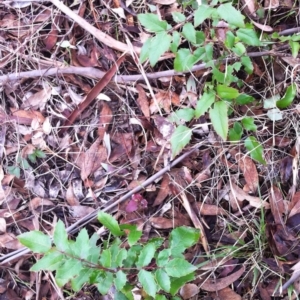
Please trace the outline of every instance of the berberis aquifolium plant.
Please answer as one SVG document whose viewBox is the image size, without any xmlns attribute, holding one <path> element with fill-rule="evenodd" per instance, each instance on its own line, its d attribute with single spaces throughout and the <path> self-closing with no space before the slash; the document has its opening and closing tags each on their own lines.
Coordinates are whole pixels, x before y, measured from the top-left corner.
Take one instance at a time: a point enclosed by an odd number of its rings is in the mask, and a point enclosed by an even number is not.
<svg viewBox="0 0 300 300">
<path fill-rule="evenodd" d="M 144 294 L 157 299 L 166 299 L 166 294 L 174 296 L 184 284 L 195 279 L 195 272 L 197 267 L 187 261 L 183 254 L 185 250 L 198 242 L 200 235 L 199 230 L 188 227 L 178 227 L 171 232 L 167 243 L 168 247 L 162 247 L 166 244 L 164 238 L 152 238 L 145 243 L 139 242 L 142 234 L 135 225 L 119 225 L 112 216 L 104 212 L 99 212 L 98 219 L 109 231 L 108 239 L 100 242 L 97 233 L 89 237 L 87 229 L 82 229 L 74 240 L 69 239 L 63 221 L 57 221 L 52 241 L 50 237 L 39 231 L 26 232 L 18 236 L 19 241 L 35 253 L 45 255 L 32 266 L 30 270 L 35 272 L 44 271 L 55 272 L 55 279 L 58 286 L 62 287 L 70 282 L 73 291 L 78 291 L 86 284 L 94 284 L 102 295 L 106 295 L 112 288 L 115 292 L 115 299 L 133 299 L 132 290 L 137 283 L 142 287 Z M 121 240 L 120 237 L 127 237 L 127 243 Z"/>
</svg>

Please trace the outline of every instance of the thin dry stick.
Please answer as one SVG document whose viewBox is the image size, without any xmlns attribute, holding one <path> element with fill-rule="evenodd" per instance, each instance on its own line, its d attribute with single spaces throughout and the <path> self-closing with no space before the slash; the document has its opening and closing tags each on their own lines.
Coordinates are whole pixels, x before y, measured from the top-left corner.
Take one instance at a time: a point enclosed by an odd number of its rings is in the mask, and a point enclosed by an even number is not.
<svg viewBox="0 0 300 300">
<path fill-rule="evenodd" d="M 65 5 L 64 5 L 62 1 L 56 0 L 51 0 L 51 1 L 57 8 L 63 12 L 73 20 L 84 29 L 94 36 L 96 39 L 111 48 L 118 50 L 122 52 L 129 52 L 130 49 L 129 49 L 127 45 L 114 39 L 93 26 L 84 19 L 74 12 L 69 8 Z M 140 53 L 141 48 L 137 47 L 134 47 L 134 51 L 137 53 Z"/>
<path fill-rule="evenodd" d="M 63 68 L 54 68 L 21 72 L 17 74 L 15 73 L 0 76 L 0 84 L 3 84 L 7 82 L 12 81 L 23 78 L 28 78 L 46 76 L 50 76 L 62 74 L 75 74 L 91 78 L 98 79 L 102 78 L 105 73 L 95 68 L 91 67 L 67 67 Z M 146 77 L 149 79 L 155 79 L 163 77 L 170 77 L 176 75 L 182 75 L 188 73 L 197 71 L 207 69 L 206 63 L 202 63 L 193 66 L 191 70 L 183 71 L 185 72 L 177 72 L 174 70 L 169 70 L 151 73 L 146 73 Z M 113 81 L 120 83 L 132 82 L 139 81 L 143 81 L 146 79 L 140 74 L 135 75 L 118 75 L 114 77 Z M 254 52 L 246 54 L 250 57 L 258 57 L 267 55 L 278 56 L 286 56 L 282 53 L 278 53 L 271 51 L 265 51 L 263 52 Z M 219 61 L 220 60 L 214 60 L 213 63 L 221 62 L 225 62 L 237 60 L 239 58 L 230 58 Z"/>
<path fill-rule="evenodd" d="M 135 188 L 121 197 L 117 200 L 114 199 L 110 200 L 102 210 L 105 212 L 110 211 L 129 198 L 134 194 L 139 192 L 152 183 L 156 180 L 160 178 L 173 167 L 175 166 L 201 146 L 204 143 L 200 143 L 176 159 L 168 166 L 162 169 Z M 101 208 L 99 209 L 93 212 L 86 216 L 67 228 L 67 233 L 73 233 L 78 231 L 82 227 L 86 225 L 97 217 L 98 212 Z M 0 258 L 0 266 L 32 252 L 27 248 L 23 248 L 18 250 L 17 250 L 5 255 Z"/>
</svg>

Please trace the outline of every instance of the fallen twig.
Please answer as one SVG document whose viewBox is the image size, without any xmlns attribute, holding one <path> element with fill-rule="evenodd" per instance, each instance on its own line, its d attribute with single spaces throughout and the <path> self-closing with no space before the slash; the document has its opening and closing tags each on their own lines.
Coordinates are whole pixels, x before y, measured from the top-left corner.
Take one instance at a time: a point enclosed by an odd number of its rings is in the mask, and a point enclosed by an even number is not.
<svg viewBox="0 0 300 300">
<path fill-rule="evenodd" d="M 16 73 L 9 74 L 0 76 L 0 84 L 16 80 L 23 78 L 28 78 L 44 76 L 49 76 L 65 74 L 74 74 L 87 77 L 96 79 L 100 79 L 104 76 L 105 72 L 101 71 L 98 69 L 91 67 L 65 67 L 63 68 L 52 68 L 48 69 L 38 70 Z M 202 63 L 193 66 L 191 70 L 189 70 L 182 72 L 178 72 L 174 70 L 169 70 L 151 73 L 146 73 L 146 77 L 149 79 L 157 79 L 163 77 L 170 77 L 176 75 L 182 75 L 188 73 L 197 71 L 207 69 L 206 63 Z M 114 77 L 113 81 L 120 83 L 143 81 L 146 79 L 140 74 L 135 75 L 118 75 Z M 246 54 L 250 57 L 258 57 L 267 55 L 278 56 L 286 56 L 285 54 L 271 51 L 265 51 L 261 52 L 253 52 Z M 215 59 L 214 63 L 221 62 L 227 62 L 236 60 L 239 58 L 228 58 L 220 61 Z"/>
</svg>

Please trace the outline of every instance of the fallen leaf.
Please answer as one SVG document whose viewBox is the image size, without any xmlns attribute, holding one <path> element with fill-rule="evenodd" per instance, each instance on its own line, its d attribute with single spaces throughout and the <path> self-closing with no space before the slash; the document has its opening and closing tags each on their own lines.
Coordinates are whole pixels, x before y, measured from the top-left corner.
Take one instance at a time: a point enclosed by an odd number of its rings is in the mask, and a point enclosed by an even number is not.
<svg viewBox="0 0 300 300">
<path fill-rule="evenodd" d="M 169 181 L 170 183 L 169 177 L 166 173 L 163 177 L 159 191 L 152 206 L 156 206 L 161 204 L 169 194 L 170 193 L 169 186 Z"/>
<path fill-rule="evenodd" d="M 181 287 L 180 292 L 179 292 L 181 297 L 184 299 L 189 299 L 194 296 L 198 294 L 199 292 L 199 288 L 196 284 L 188 283 Z"/>
<path fill-rule="evenodd" d="M 221 300 L 242 300 L 242 297 L 232 290 L 231 288 L 227 287 L 223 289 L 218 291 L 218 293 L 214 293 L 211 295 L 213 298 L 217 297 Z"/>
<path fill-rule="evenodd" d="M 104 101 L 101 101 L 101 108 L 99 122 L 98 131 L 98 135 L 101 140 L 104 138 L 104 135 L 113 117 L 112 111 L 108 104 Z"/>
<path fill-rule="evenodd" d="M 203 290 L 211 292 L 219 291 L 227 287 L 231 284 L 233 283 L 241 277 L 245 270 L 245 266 L 242 266 L 239 270 L 226 277 L 218 279 L 207 279 L 204 283 L 200 285 L 200 288 Z"/>
<path fill-rule="evenodd" d="M 171 109 L 171 105 L 179 106 L 180 104 L 180 100 L 179 95 L 174 92 L 170 90 L 171 91 L 159 91 L 156 95 L 155 93 L 156 102 L 153 98 L 151 101 L 150 106 L 150 113 L 153 114 L 159 111 L 157 105 L 165 110 L 165 112 L 170 113 Z"/>
<path fill-rule="evenodd" d="M 255 26 L 263 31 L 268 32 L 272 32 L 273 30 L 274 29 L 270 26 L 265 24 L 261 24 L 256 22 L 252 20 L 251 22 L 252 22 Z M 249 2 L 247 1 L 246 1 L 247 3 Z"/>
<path fill-rule="evenodd" d="M 100 165 L 107 160 L 107 155 L 106 148 L 100 144 L 101 139 L 97 137 L 97 139 L 86 152 L 80 154 L 75 162 L 80 169 L 81 171 L 80 173 L 82 181 L 85 181 L 88 177 L 88 176 L 92 174 L 98 169 L 102 166 Z"/>
<path fill-rule="evenodd" d="M 296 214 L 300 213 L 300 191 L 299 191 L 295 193 L 289 205 L 289 218 Z"/>
<path fill-rule="evenodd" d="M 271 186 L 269 193 L 269 200 L 272 213 L 273 216 L 276 224 L 284 224 L 283 219 L 283 215 L 287 212 L 286 209 L 284 202 L 282 193 L 279 189 L 279 188 L 273 185 L 274 186 Z"/>
<path fill-rule="evenodd" d="M 79 219 L 84 217 L 95 211 L 95 209 L 91 207 L 80 205 L 76 206 L 73 206 L 69 208 L 71 215 L 75 218 L 79 218 Z"/>
<path fill-rule="evenodd" d="M 247 200 L 251 206 L 258 208 L 263 207 L 267 209 L 271 206 L 267 203 L 268 202 L 262 200 L 258 197 L 251 196 L 249 195 L 244 191 L 232 182 L 230 186 L 232 187 L 232 192 L 233 196 L 237 198 L 238 202 L 239 201 Z"/>
<path fill-rule="evenodd" d="M 24 102 L 22 105 L 22 108 L 28 108 L 44 110 L 46 104 L 49 99 L 50 99 L 51 95 L 52 88 L 49 86 L 45 86 L 39 91 L 34 94 L 30 95 L 29 97 L 25 97 Z"/>
<path fill-rule="evenodd" d="M 251 158 L 247 156 L 239 155 L 237 157 L 239 167 L 243 174 L 245 178 L 245 180 L 247 184 L 250 189 L 250 192 L 255 193 L 256 193 L 259 181 L 256 166 Z"/>
<path fill-rule="evenodd" d="M 195 203 L 197 209 L 201 215 L 210 215 L 212 216 L 217 215 L 221 215 L 226 214 L 226 211 L 221 207 L 216 206 L 218 205 L 213 205 L 200 202 Z"/>
<path fill-rule="evenodd" d="M 170 229 L 175 228 L 181 226 L 190 226 L 191 224 L 189 221 L 183 218 L 175 218 L 169 219 L 165 217 L 151 217 L 150 220 L 151 226 L 152 226 L 157 229 Z"/>
<path fill-rule="evenodd" d="M 137 84 L 136 87 L 137 90 L 139 94 L 138 95 L 137 102 L 142 112 L 146 118 L 149 118 L 150 116 L 149 102 L 146 94 L 144 90 L 141 85 Z"/>
</svg>

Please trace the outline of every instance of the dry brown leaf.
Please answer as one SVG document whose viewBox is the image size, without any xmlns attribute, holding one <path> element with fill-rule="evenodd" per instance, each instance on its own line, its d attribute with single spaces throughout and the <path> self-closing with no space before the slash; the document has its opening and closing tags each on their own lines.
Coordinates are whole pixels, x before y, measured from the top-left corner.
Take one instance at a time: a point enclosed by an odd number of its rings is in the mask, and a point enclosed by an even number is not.
<svg viewBox="0 0 300 300">
<path fill-rule="evenodd" d="M 267 209 L 271 206 L 265 201 L 263 201 L 258 197 L 251 196 L 249 195 L 244 191 L 232 182 L 230 186 L 232 187 L 232 193 L 235 198 L 239 201 L 247 200 L 251 206 L 258 208 L 263 207 Z"/>
<path fill-rule="evenodd" d="M 217 215 L 221 215 L 226 214 L 226 212 L 223 208 L 216 206 L 218 205 L 213 205 L 200 202 L 198 202 L 194 205 L 196 205 L 197 209 L 201 215 L 212 215 L 210 216 Z"/>
<path fill-rule="evenodd" d="M 256 166 L 251 158 L 247 156 L 239 155 L 237 157 L 239 167 L 243 174 L 245 178 L 245 180 L 250 190 L 250 192 L 255 193 L 257 190 L 258 185 L 259 181 Z"/>
<path fill-rule="evenodd" d="M 0 234 L 2 234 L 6 232 L 6 222 L 5 218 L 0 218 Z"/>
<path fill-rule="evenodd" d="M 152 99 L 150 105 L 150 113 L 152 114 L 158 112 L 158 110 L 157 103 L 161 109 L 162 108 L 168 113 L 170 113 L 171 110 L 170 109 L 172 104 L 176 106 L 179 106 L 180 104 L 180 100 L 179 95 L 174 92 L 170 90 L 171 91 L 159 91 L 156 95 L 155 93 L 156 100 L 155 102 L 154 99 Z"/>
<path fill-rule="evenodd" d="M 100 144 L 101 139 L 97 137 L 97 139 L 86 152 L 80 154 L 78 158 L 75 163 L 76 163 L 81 170 L 81 178 L 84 182 L 88 177 L 88 176 L 92 174 L 98 169 L 102 166 L 100 165 L 107 160 L 107 155 L 106 148 Z"/>
<path fill-rule="evenodd" d="M 299 191 L 295 193 L 289 205 L 289 209 L 290 213 L 289 214 L 289 218 L 296 214 L 300 213 L 300 191 Z"/>
<path fill-rule="evenodd" d="M 206 291 L 212 292 L 219 291 L 227 287 L 231 284 L 233 283 L 241 277 L 245 270 L 245 266 L 242 266 L 239 270 L 226 277 L 218 279 L 209 279 L 204 282 L 200 287 L 202 289 Z"/>
<path fill-rule="evenodd" d="M 268 32 L 272 32 L 273 30 L 273 28 L 272 27 L 265 24 L 261 24 L 256 22 L 252 20 L 252 22 L 255 26 L 263 31 Z"/>
<path fill-rule="evenodd" d="M 188 283 L 181 287 L 180 292 L 179 292 L 181 297 L 184 299 L 189 299 L 194 296 L 198 294 L 199 292 L 199 288 L 196 284 Z"/>
<path fill-rule="evenodd" d="M 218 291 L 218 293 L 214 293 L 210 296 L 214 297 L 218 297 L 221 300 L 242 300 L 242 297 L 235 292 L 231 289 L 228 287 L 227 287 L 223 289 Z"/>
<path fill-rule="evenodd" d="M 13 233 L 5 233 L 1 235 L 0 236 L 0 247 L 9 249 L 14 250 L 20 249 L 24 247 L 23 246 L 17 239 Z"/>
<path fill-rule="evenodd" d="M 106 131 L 113 117 L 112 111 L 108 104 L 104 101 L 102 101 L 101 106 L 100 116 L 98 130 L 98 135 L 101 140 L 103 140 L 104 136 L 104 134 Z"/>
<path fill-rule="evenodd" d="M 157 229 L 170 229 L 175 228 L 181 226 L 190 226 L 191 224 L 189 221 L 184 218 L 174 218 L 170 219 L 163 217 L 152 217 L 150 220 L 152 226 Z"/>
<path fill-rule="evenodd" d="M 170 5 L 176 2 L 176 0 L 153 0 L 153 2 L 158 4 L 165 5 Z"/>
<path fill-rule="evenodd" d="M 159 191 L 154 202 L 152 206 L 155 206 L 160 205 L 169 194 L 170 190 L 169 189 L 169 182 L 170 182 L 168 174 L 165 174 L 162 179 L 161 185 L 159 189 Z"/>
<path fill-rule="evenodd" d="M 284 224 L 282 216 L 287 212 L 286 209 L 282 193 L 279 189 L 279 188 L 273 185 L 274 186 L 271 186 L 269 193 L 269 200 L 272 213 L 273 216 L 276 224 Z"/>
<path fill-rule="evenodd" d="M 43 88 L 38 92 L 24 99 L 24 103 L 22 104 L 22 108 L 27 108 L 38 109 L 43 110 L 44 109 L 47 102 L 50 99 L 52 90 L 50 86 L 46 86 Z"/>
<path fill-rule="evenodd" d="M 146 94 L 144 90 L 141 85 L 137 84 L 136 87 L 137 90 L 139 94 L 138 95 L 137 102 L 142 112 L 146 118 L 149 118 L 150 116 L 149 102 Z"/>
<path fill-rule="evenodd" d="M 42 207 L 43 210 L 43 207 L 47 206 L 47 207 L 51 206 L 50 207 L 54 206 L 54 204 L 51 200 L 45 199 L 38 197 L 36 197 L 32 199 L 29 203 L 29 208 L 32 210 L 36 210 L 40 207 Z"/>
<path fill-rule="evenodd" d="M 75 218 L 82 218 L 86 216 L 95 211 L 95 209 L 91 207 L 80 205 L 76 206 L 69 207 L 71 215 Z"/>
<path fill-rule="evenodd" d="M 32 120 L 37 119 L 40 124 L 41 124 L 44 122 L 45 118 L 40 112 L 32 110 L 18 110 L 11 108 L 12 115 L 13 115 L 19 124 L 27 125 L 31 125 L 32 124 Z"/>
</svg>

